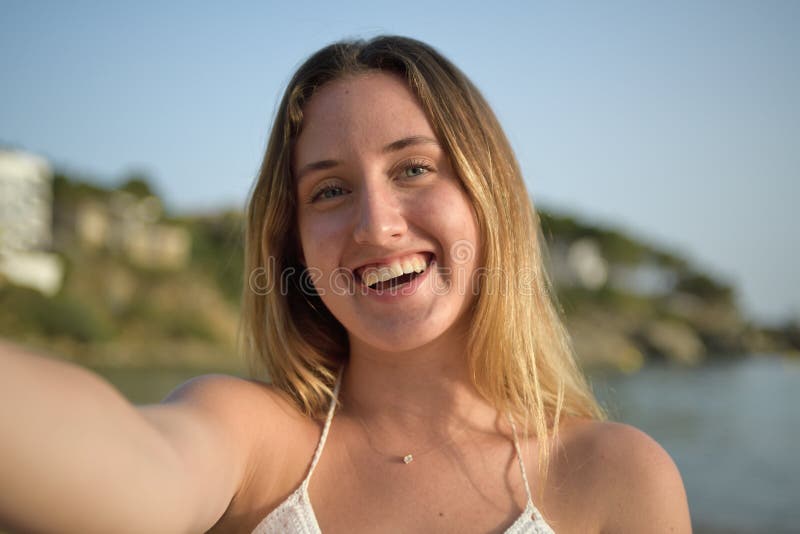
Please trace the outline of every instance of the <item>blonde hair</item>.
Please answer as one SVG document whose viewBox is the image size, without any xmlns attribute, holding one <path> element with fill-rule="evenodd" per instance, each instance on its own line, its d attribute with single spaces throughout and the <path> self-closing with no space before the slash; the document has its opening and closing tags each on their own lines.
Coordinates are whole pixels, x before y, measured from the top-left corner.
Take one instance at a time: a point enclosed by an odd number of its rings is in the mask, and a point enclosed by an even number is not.
<svg viewBox="0 0 800 534">
<path fill-rule="evenodd" d="M 543 242 L 539 221 L 509 142 L 487 102 L 468 78 L 442 55 L 424 43 L 405 37 L 382 36 L 370 40 L 342 41 L 323 48 L 303 63 L 290 81 L 278 108 L 259 175 L 247 210 L 245 290 L 243 300 L 243 342 L 253 375 L 267 375 L 274 385 L 289 394 L 301 410 L 312 417 L 321 417 L 330 401 L 336 371 L 347 358 L 349 349 L 345 329 L 327 310 L 319 298 L 313 295 L 299 259 L 294 188 L 291 166 L 293 146 L 303 124 L 303 107 L 318 88 L 335 79 L 379 70 L 401 76 L 416 95 L 473 203 L 480 231 L 483 273 L 470 331 L 468 361 L 475 386 L 486 399 L 540 439 L 540 468 L 546 469 L 551 439 L 556 434 L 561 414 L 602 420 L 603 414 L 575 360 L 571 344 L 556 307 L 543 264 Z"/>
</svg>

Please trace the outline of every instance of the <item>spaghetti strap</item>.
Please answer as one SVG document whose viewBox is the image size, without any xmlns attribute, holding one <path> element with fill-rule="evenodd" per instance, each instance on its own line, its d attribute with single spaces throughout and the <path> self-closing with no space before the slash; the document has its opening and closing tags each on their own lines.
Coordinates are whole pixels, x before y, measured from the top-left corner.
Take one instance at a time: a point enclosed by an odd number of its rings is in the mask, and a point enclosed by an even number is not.
<svg viewBox="0 0 800 534">
<path fill-rule="evenodd" d="M 526 513 L 533 516 L 536 521 L 543 524 L 542 528 L 547 529 L 541 531 L 552 534 L 552 530 L 544 519 L 541 513 L 534 504 L 526 471 L 522 455 L 515 424 L 513 419 L 509 413 L 508 418 L 510 423 L 514 440 L 515 449 L 527 497 L 526 509 Z"/>
<path fill-rule="evenodd" d="M 335 410 L 342 379 L 344 364 L 339 369 L 330 404 L 326 419 L 321 436 L 313 457 L 307 474 L 301 485 L 304 490 L 307 489 L 310 479 L 321 456 L 327 437 Z"/>
<path fill-rule="evenodd" d="M 509 413 L 508 417 L 511 427 L 514 440 L 514 444 L 519 466 L 527 497 L 527 507 L 535 509 L 533 502 L 532 495 L 526 473 L 526 471 L 522 456 L 515 424 L 513 419 Z"/>
</svg>

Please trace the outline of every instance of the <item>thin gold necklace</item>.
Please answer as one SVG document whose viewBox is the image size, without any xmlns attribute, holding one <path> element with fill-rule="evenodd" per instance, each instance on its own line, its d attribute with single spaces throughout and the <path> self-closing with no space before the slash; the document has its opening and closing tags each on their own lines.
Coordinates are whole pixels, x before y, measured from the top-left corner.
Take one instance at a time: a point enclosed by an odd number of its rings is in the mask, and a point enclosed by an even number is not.
<svg viewBox="0 0 800 534">
<path fill-rule="evenodd" d="M 414 461 L 415 459 L 447 445 L 454 441 L 457 436 L 466 431 L 467 427 L 464 424 L 456 433 L 440 443 L 430 447 L 420 452 L 413 453 L 409 452 L 404 455 L 399 455 L 392 453 L 388 453 L 375 446 L 372 438 L 372 434 L 361 416 L 357 415 L 356 417 L 367 435 L 367 439 L 370 447 L 381 455 L 390 457 L 407 465 Z"/>
</svg>

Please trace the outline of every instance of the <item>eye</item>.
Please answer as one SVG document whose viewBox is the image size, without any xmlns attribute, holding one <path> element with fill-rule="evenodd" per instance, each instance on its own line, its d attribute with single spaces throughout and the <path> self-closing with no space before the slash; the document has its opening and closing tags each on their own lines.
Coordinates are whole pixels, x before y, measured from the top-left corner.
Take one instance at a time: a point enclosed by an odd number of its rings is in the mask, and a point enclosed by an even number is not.
<svg viewBox="0 0 800 534">
<path fill-rule="evenodd" d="M 318 190 L 311 196 L 310 202 L 315 202 L 319 200 L 329 200 L 338 197 L 346 192 L 342 186 L 338 185 L 325 185 Z"/>
<path fill-rule="evenodd" d="M 405 177 L 415 177 L 424 175 L 433 170 L 431 166 L 423 162 L 419 161 L 412 161 L 403 167 L 403 173 Z"/>
</svg>

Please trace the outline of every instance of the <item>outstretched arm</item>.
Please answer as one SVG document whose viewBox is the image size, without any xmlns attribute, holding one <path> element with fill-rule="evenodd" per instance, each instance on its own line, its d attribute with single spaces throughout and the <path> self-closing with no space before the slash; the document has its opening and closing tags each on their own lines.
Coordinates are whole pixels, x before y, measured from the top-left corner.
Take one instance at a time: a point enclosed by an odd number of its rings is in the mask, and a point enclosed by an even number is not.
<svg viewBox="0 0 800 534">
<path fill-rule="evenodd" d="M 225 511 L 247 470 L 249 443 L 237 432 L 243 426 L 225 412 L 224 392 L 236 378 L 214 377 L 184 386 L 162 405 L 137 408 L 131 405 L 110 385 L 86 369 L 30 354 L 16 347 L 0 342 L 0 519 L 0 526 L 28 531 L 89 532 L 198 532 L 208 530 Z"/>
</svg>

